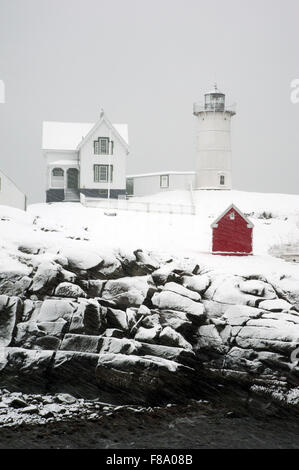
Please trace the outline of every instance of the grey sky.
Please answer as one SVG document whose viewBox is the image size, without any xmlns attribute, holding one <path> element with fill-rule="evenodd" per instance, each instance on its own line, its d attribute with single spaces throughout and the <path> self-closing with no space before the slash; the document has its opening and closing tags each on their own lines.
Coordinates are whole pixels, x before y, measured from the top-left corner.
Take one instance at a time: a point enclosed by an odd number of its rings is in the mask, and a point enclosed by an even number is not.
<svg viewBox="0 0 299 470">
<path fill-rule="evenodd" d="M 242 190 L 299 193 L 299 104 L 295 105 L 290 102 L 290 81 L 299 77 L 299 0 L 0 0 L 0 77 L 6 84 L 6 104 L 0 104 L 0 166 L 28 195 L 31 202 L 43 201 L 45 196 L 45 163 L 40 152 L 42 120 L 81 121 L 93 121 L 99 117 L 100 107 L 104 108 L 112 122 L 128 122 L 132 149 L 128 164 L 128 173 L 167 170 L 193 170 L 195 154 L 195 119 L 192 115 L 192 106 L 216 80 L 220 89 L 227 93 L 228 103 L 237 102 L 237 114 L 233 121 L 233 188 Z"/>
</svg>

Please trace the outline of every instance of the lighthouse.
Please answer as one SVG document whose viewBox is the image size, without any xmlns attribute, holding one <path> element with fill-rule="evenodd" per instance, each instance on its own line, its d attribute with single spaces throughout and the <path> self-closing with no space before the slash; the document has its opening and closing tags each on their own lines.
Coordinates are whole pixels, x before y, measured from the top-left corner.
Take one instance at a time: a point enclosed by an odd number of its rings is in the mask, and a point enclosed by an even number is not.
<svg viewBox="0 0 299 470">
<path fill-rule="evenodd" d="M 193 113 L 197 119 L 196 152 L 196 189 L 206 190 L 211 189 L 224 190 L 228 190 L 232 189 L 231 127 L 231 118 L 236 114 L 233 107 L 226 106 L 225 98 L 225 94 L 218 90 L 216 83 L 214 89 L 206 93 L 204 97 L 204 104 L 194 103 Z"/>
</svg>

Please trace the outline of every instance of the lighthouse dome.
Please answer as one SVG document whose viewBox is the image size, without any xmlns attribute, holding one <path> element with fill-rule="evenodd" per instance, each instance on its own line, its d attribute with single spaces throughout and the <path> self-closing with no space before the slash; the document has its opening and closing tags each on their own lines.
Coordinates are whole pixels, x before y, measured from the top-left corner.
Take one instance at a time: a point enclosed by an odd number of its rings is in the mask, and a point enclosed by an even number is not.
<svg viewBox="0 0 299 470">
<path fill-rule="evenodd" d="M 208 111 L 224 111 L 225 109 L 225 94 L 221 92 L 218 88 L 216 84 L 215 83 L 214 89 L 206 93 L 205 94 L 205 110 Z"/>
</svg>

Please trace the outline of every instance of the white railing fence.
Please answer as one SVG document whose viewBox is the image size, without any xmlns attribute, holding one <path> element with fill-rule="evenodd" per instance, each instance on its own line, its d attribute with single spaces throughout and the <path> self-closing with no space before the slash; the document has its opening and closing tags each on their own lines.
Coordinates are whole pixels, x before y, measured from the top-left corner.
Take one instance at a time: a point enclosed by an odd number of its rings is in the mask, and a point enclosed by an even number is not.
<svg viewBox="0 0 299 470">
<path fill-rule="evenodd" d="M 178 204 L 167 203 L 145 202 L 135 201 L 131 199 L 129 200 L 124 197 L 120 197 L 119 199 L 110 199 L 110 203 L 107 199 L 87 197 L 80 192 L 80 203 L 86 207 L 105 209 L 113 209 L 131 211 L 141 212 L 156 213 L 179 214 L 184 215 L 195 215 L 195 206 L 191 204 L 190 205 Z"/>
</svg>

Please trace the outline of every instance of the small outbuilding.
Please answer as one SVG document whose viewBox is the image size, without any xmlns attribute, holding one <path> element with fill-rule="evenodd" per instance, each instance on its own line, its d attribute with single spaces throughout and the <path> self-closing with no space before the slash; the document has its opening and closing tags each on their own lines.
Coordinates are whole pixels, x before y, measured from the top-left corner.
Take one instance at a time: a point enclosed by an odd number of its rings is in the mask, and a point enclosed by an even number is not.
<svg viewBox="0 0 299 470">
<path fill-rule="evenodd" d="M 211 226 L 212 228 L 212 253 L 218 255 L 244 256 L 253 255 L 253 223 L 233 204 L 227 209 L 217 218 Z"/>
<path fill-rule="evenodd" d="M 16 185 L 9 177 L 0 170 L 0 205 L 4 205 L 14 207 L 22 210 L 26 210 L 27 200 L 26 196 Z"/>
</svg>

